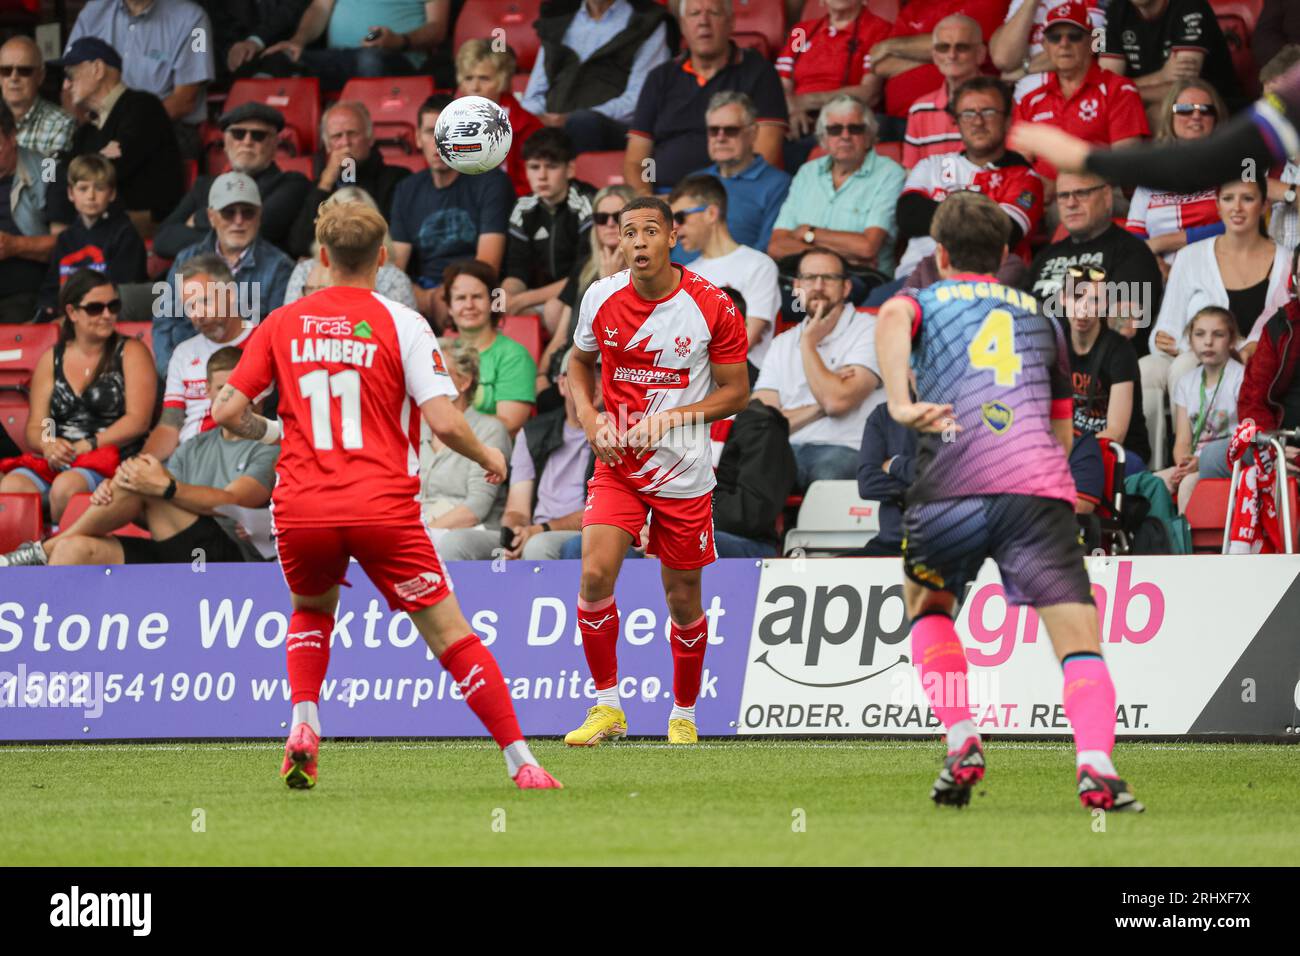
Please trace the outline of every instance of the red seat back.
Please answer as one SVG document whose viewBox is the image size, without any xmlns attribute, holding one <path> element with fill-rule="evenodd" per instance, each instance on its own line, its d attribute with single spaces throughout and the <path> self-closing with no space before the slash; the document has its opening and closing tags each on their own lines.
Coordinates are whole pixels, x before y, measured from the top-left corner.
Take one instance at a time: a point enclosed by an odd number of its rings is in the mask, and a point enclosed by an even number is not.
<svg viewBox="0 0 1300 956">
<path fill-rule="evenodd" d="M 79 493 L 72 496 L 63 513 L 60 524 L 60 529 L 67 529 L 90 507 L 92 494 L 88 493 Z M 133 523 L 130 523 L 113 531 L 112 534 L 116 536 L 144 538 L 148 539 L 152 537 L 147 530 Z"/>
<path fill-rule="evenodd" d="M 317 149 L 321 104 L 319 81 L 315 76 L 294 78 L 245 79 L 235 81 L 224 105 L 225 112 L 247 102 L 262 102 L 278 110 L 285 117 L 286 129 L 290 131 L 298 155 L 309 155 Z"/>
<path fill-rule="evenodd" d="M 152 355 L 152 323 L 145 321 L 118 321 L 116 325 L 116 331 L 126 337 L 136 339 L 146 345 Z"/>
<path fill-rule="evenodd" d="M 743 46 L 754 46 L 766 59 L 773 59 L 782 48 L 787 37 L 784 20 L 784 4 L 773 0 L 733 0 L 734 21 L 733 36 L 737 43 Z"/>
<path fill-rule="evenodd" d="M 28 398 L 24 393 L 13 391 L 0 391 L 0 426 L 19 447 L 24 452 L 32 450 L 26 440 L 25 431 L 30 409 Z"/>
<path fill-rule="evenodd" d="M 58 323 L 45 323 L 29 325 L 0 325 L 0 386 L 28 386 L 35 366 L 42 355 L 54 345 L 58 337 Z"/>
<path fill-rule="evenodd" d="M 1221 553 L 1231 481 L 1227 479 L 1199 479 L 1183 514 L 1191 529 L 1193 551 L 1197 553 Z"/>
<path fill-rule="evenodd" d="M 1219 14 L 1218 19 L 1219 25 L 1224 35 L 1232 60 L 1235 74 L 1244 94 L 1253 97 L 1259 94 L 1258 69 L 1254 59 L 1250 41 L 1252 32 L 1249 23 L 1236 13 L 1227 15 Z"/>
<path fill-rule="evenodd" d="M 454 35 L 454 47 L 458 50 L 466 40 L 478 38 L 489 40 L 502 37 L 514 52 L 517 60 L 516 71 L 526 72 L 532 69 L 540 43 L 532 24 L 539 18 L 541 0 L 467 0 L 457 17 Z"/>
<path fill-rule="evenodd" d="M 874 148 L 877 153 L 882 156 L 893 160 L 901 165 L 903 163 L 904 145 L 901 141 L 894 141 L 892 142 L 879 142 L 875 144 Z"/>
<path fill-rule="evenodd" d="M 43 523 L 41 495 L 32 493 L 0 493 L 0 552 L 8 552 L 27 541 L 42 539 Z"/>
<path fill-rule="evenodd" d="M 289 156 L 279 155 L 276 159 L 277 164 L 282 170 L 299 172 L 310 180 L 314 180 L 313 157 L 309 155 L 299 156 Z"/>
<path fill-rule="evenodd" d="M 374 128 L 376 140 L 382 143 L 402 141 L 414 149 L 419 107 L 434 91 L 434 82 L 431 76 L 352 78 L 345 85 L 339 98 L 344 101 L 360 101 L 369 111 Z"/>
<path fill-rule="evenodd" d="M 501 321 L 500 332 L 504 335 L 525 347 L 535 362 L 539 362 L 542 352 L 542 341 L 540 323 L 540 318 L 535 315 L 511 315 L 506 317 Z"/>
<path fill-rule="evenodd" d="M 576 178 L 589 183 L 599 189 L 607 185 L 624 183 L 623 164 L 624 155 L 623 151 L 600 151 L 580 153 L 576 160 Z"/>
<path fill-rule="evenodd" d="M 403 167 L 413 172 L 428 171 L 428 166 L 422 153 L 406 153 L 399 148 L 385 147 L 381 151 L 385 164 Z"/>
</svg>

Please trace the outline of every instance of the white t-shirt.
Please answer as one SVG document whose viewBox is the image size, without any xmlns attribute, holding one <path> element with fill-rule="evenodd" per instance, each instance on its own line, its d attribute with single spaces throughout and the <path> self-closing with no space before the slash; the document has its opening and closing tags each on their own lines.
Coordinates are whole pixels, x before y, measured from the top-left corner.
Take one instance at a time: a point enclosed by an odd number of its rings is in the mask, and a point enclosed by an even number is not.
<svg viewBox="0 0 1300 956">
<path fill-rule="evenodd" d="M 1204 401 L 1209 404 L 1208 421 L 1201 431 L 1194 453 L 1198 453 L 1206 442 L 1229 437 L 1237 426 L 1237 405 L 1238 393 L 1244 379 L 1244 365 L 1230 358 L 1223 371 L 1216 395 L 1214 386 L 1206 386 Z M 1190 426 L 1195 429 L 1201 406 L 1201 385 L 1203 368 L 1198 366 L 1184 374 L 1175 384 L 1172 394 L 1173 405 L 1186 409 Z"/>
<path fill-rule="evenodd" d="M 777 265 L 768 255 L 741 244 L 736 250 L 725 255 L 713 258 L 698 257 L 691 264 L 691 269 L 719 288 L 728 286 L 737 290 L 745 299 L 747 310 L 746 319 L 762 319 L 767 324 L 762 337 L 749 351 L 748 356 L 750 362 L 759 370 L 772 341 L 776 317 L 780 307 L 780 297 Z"/>
<path fill-rule="evenodd" d="M 211 400 L 207 393 L 207 362 L 218 349 L 230 346 L 241 347 L 253 330 L 251 325 L 242 329 L 238 336 L 230 342 L 217 343 L 200 334 L 185 340 L 175 346 L 168 365 L 163 407 L 183 409 L 185 416 L 178 440 L 184 442 L 214 425 L 210 417 Z"/>
<path fill-rule="evenodd" d="M 866 420 L 873 409 L 885 400 L 875 349 L 875 315 L 856 312 L 851 304 L 846 303 L 834 330 L 818 344 L 817 351 L 828 370 L 833 372 L 854 365 L 865 367 L 876 376 L 877 386 L 858 408 L 842 416 L 820 418 L 790 435 L 791 444 L 830 444 L 860 448 Z M 775 337 L 753 390 L 776 390 L 783 410 L 817 404 L 804 370 L 800 350 L 803 323 Z"/>
</svg>

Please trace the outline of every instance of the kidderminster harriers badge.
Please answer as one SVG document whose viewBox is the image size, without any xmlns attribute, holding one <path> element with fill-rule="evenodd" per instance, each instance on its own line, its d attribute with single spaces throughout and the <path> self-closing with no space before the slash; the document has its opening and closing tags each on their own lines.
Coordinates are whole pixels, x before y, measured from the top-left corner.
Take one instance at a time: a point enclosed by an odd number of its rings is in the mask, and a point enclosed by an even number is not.
<svg viewBox="0 0 1300 956">
<path fill-rule="evenodd" d="M 675 337 L 675 353 L 680 357 L 685 358 L 690 354 L 692 338 L 688 337 Z"/>
</svg>

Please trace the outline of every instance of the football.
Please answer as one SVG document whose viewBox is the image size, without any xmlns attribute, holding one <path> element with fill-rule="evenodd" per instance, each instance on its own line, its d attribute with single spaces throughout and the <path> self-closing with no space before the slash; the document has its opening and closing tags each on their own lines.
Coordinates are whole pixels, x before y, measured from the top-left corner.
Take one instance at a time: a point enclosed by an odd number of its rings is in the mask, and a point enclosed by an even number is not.
<svg viewBox="0 0 1300 956">
<path fill-rule="evenodd" d="M 506 110 L 490 100 L 480 96 L 464 96 L 453 101 L 439 116 L 435 129 L 435 140 L 441 158 L 449 166 L 461 173 L 480 174 L 498 167 L 506 158 L 512 143 L 512 130 Z"/>
</svg>

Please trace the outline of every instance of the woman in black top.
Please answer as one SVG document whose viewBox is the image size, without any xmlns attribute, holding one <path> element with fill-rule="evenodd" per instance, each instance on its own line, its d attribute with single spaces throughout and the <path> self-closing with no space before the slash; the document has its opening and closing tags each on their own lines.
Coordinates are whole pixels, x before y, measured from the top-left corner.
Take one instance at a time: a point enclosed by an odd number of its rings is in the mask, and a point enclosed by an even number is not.
<svg viewBox="0 0 1300 956">
<path fill-rule="evenodd" d="M 38 361 L 31 384 L 27 444 L 38 451 L 0 480 L 0 492 L 41 493 L 54 523 L 58 523 L 69 500 L 77 493 L 91 491 L 115 472 L 118 461 L 138 452 L 151 421 L 158 386 L 152 358 L 143 343 L 119 335 L 114 327 L 122 305 L 114 283 L 101 273 L 86 268 L 71 276 L 60 292 L 59 305 L 63 318 L 58 343 Z"/>
</svg>

